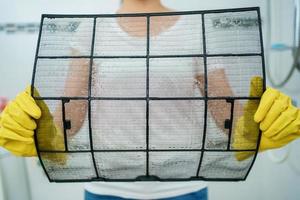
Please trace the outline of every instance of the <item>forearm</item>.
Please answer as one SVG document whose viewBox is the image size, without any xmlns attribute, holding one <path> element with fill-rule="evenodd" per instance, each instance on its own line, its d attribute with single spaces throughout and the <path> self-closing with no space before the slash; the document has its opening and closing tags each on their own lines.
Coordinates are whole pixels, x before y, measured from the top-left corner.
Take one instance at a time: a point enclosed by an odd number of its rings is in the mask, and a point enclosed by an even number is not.
<svg viewBox="0 0 300 200">
<path fill-rule="evenodd" d="M 68 75 L 66 79 L 64 94 L 65 97 L 86 97 L 88 94 L 89 60 L 83 59 L 73 59 L 70 64 L 70 69 Z M 71 120 L 71 129 L 68 130 L 68 135 L 75 135 L 80 129 L 83 124 L 86 115 L 87 109 L 87 101 L 83 100 L 72 100 L 65 104 L 66 120 Z M 62 105 L 60 104 L 57 108 L 54 114 L 54 120 L 57 125 L 62 128 L 63 127 L 62 122 Z M 74 50 L 72 55 L 76 55 L 79 53 Z"/>
<path fill-rule="evenodd" d="M 227 78 L 225 74 L 225 70 L 223 69 L 219 69 L 212 72 L 209 72 L 208 75 L 209 87 L 208 85 L 209 91 L 209 96 L 214 97 L 220 96 L 221 97 L 230 97 L 234 96 L 233 91 L 232 91 Z M 208 102 L 208 110 L 219 128 L 226 132 L 224 125 L 224 120 L 230 118 L 231 110 L 231 104 L 227 102 L 225 101 L 227 100 L 212 100 Z M 235 113 L 237 117 L 242 116 L 242 105 L 237 101 L 234 102 Z M 199 84 L 203 86 L 205 83 L 205 78 L 203 74 L 199 75 L 197 75 L 196 78 Z M 202 95 L 203 94 L 205 93 L 204 88 L 205 87 L 199 87 L 201 91 Z"/>
</svg>

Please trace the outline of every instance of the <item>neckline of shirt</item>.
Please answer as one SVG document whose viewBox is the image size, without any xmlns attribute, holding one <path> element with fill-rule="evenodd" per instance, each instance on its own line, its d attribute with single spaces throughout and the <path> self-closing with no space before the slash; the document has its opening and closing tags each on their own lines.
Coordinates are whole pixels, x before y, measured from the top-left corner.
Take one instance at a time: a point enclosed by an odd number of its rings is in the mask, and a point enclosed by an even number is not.
<svg viewBox="0 0 300 200">
<path fill-rule="evenodd" d="M 111 21 L 111 26 L 117 30 L 117 34 L 123 37 L 128 38 L 129 41 L 142 41 L 143 39 L 145 42 L 147 37 L 143 36 L 144 37 L 137 36 L 133 36 L 131 35 L 122 28 L 119 24 L 117 20 L 117 18 L 113 18 L 112 23 Z M 150 34 L 150 39 L 155 38 L 155 39 L 160 38 L 169 33 L 172 31 L 176 30 L 176 28 L 180 26 L 181 23 L 183 23 L 183 16 L 180 16 L 178 20 L 171 26 L 163 31 L 162 30 L 159 34 L 152 36 Z"/>
</svg>

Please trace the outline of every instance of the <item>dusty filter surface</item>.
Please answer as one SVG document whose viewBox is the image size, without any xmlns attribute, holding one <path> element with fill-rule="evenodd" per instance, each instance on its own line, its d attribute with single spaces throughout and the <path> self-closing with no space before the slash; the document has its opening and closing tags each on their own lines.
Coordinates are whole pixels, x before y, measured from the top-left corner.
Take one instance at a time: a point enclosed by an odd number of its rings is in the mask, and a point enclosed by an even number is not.
<svg viewBox="0 0 300 200">
<path fill-rule="evenodd" d="M 41 23 L 32 81 L 32 95 L 44 113 L 38 123 L 35 138 L 39 159 L 50 181 L 63 182 L 88 181 L 177 181 L 190 180 L 235 181 L 245 180 L 249 173 L 257 155 L 260 138 L 259 126 L 252 120 L 265 87 L 264 60 L 260 15 L 259 8 L 241 8 L 235 9 L 164 13 L 130 14 L 78 15 L 42 15 Z"/>
</svg>

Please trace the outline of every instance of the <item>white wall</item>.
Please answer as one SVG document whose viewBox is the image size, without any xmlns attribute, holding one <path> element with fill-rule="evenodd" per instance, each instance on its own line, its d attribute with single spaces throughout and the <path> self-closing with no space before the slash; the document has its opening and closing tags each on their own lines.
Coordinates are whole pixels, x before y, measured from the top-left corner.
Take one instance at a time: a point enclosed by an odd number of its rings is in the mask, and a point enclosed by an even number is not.
<svg viewBox="0 0 300 200">
<path fill-rule="evenodd" d="M 300 193 L 299 187 L 300 183 L 300 174 L 295 171 L 292 166 L 300 167 L 300 142 L 296 141 L 283 150 L 274 151 L 275 156 L 284 154 L 286 149 L 291 149 L 288 160 L 281 164 L 275 164 L 269 158 L 268 154 L 264 153 L 259 156 L 247 181 L 235 183 L 209 183 L 209 194 L 211 200 L 226 199 L 241 199 L 246 200 L 259 199 L 266 200 L 271 199 L 278 200 L 285 199 L 294 200 L 299 199 Z M 37 34 L 22 34 L 0 35 L 0 55 L 1 59 L 0 68 L 0 96 L 4 95 L 12 98 L 28 84 L 30 83 L 36 44 Z M 35 22 L 39 21 L 41 13 L 113 13 L 117 8 L 119 0 L 67 0 L 63 1 L 59 0 L 0 0 L 0 22 Z M 83 190 L 81 184 L 49 184 L 41 169 L 36 163 L 35 159 L 27 159 L 26 165 L 28 172 L 30 192 L 26 192 L 27 187 L 19 186 L 22 194 L 33 200 L 51 200 L 55 199 L 60 200 L 77 200 L 82 199 Z M 170 7 L 179 10 L 190 10 L 223 8 L 253 6 L 260 6 L 262 10 L 263 22 L 265 26 L 266 20 L 266 0 L 187 0 L 164 0 L 163 2 Z M 273 22 L 272 35 L 272 42 L 278 41 L 291 43 L 292 26 L 291 19 L 291 6 L 292 0 L 272 0 L 274 6 L 272 18 Z M 276 53 L 271 53 L 271 59 L 270 66 L 272 70 L 272 75 L 278 79 L 282 78 L 282 75 L 287 72 L 291 62 L 290 56 L 286 53 L 283 55 Z M 6 166 L 15 166 L 12 168 L 6 167 L 4 173 L 11 174 L 6 176 L 6 179 L 11 179 L 13 173 L 18 173 L 24 183 L 26 182 L 26 176 L 23 177 L 19 174 L 25 169 L 22 165 L 23 160 L 14 158 L 6 162 Z M 300 80 L 299 72 L 293 76 L 292 81 L 282 90 L 292 96 L 300 102 L 299 82 Z M 13 190 L 8 188 L 11 197 L 7 200 L 21 199 L 15 194 L 11 194 Z M 268 39 L 264 30 L 265 41 Z M 0 161 L 1 169 L 5 168 Z"/>
</svg>

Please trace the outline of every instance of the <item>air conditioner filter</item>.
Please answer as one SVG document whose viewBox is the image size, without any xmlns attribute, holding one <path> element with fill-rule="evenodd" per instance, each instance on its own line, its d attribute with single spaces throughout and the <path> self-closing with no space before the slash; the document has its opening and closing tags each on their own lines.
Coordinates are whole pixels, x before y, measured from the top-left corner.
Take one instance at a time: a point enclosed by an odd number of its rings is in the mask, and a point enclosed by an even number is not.
<svg viewBox="0 0 300 200">
<path fill-rule="evenodd" d="M 264 55 L 262 41 L 261 21 L 259 8 L 240 8 L 236 9 L 158 13 L 115 14 L 91 15 L 42 15 L 32 82 L 32 95 L 43 110 L 43 116 L 38 122 L 35 138 L 39 159 L 50 181 L 63 182 L 90 181 L 182 181 L 188 180 L 233 181 L 245 180 L 255 160 L 260 140 L 260 133 L 257 124 L 253 122 L 253 116 L 265 87 L 264 78 Z M 255 93 L 250 93 L 250 85 L 257 86 Z"/>
</svg>

